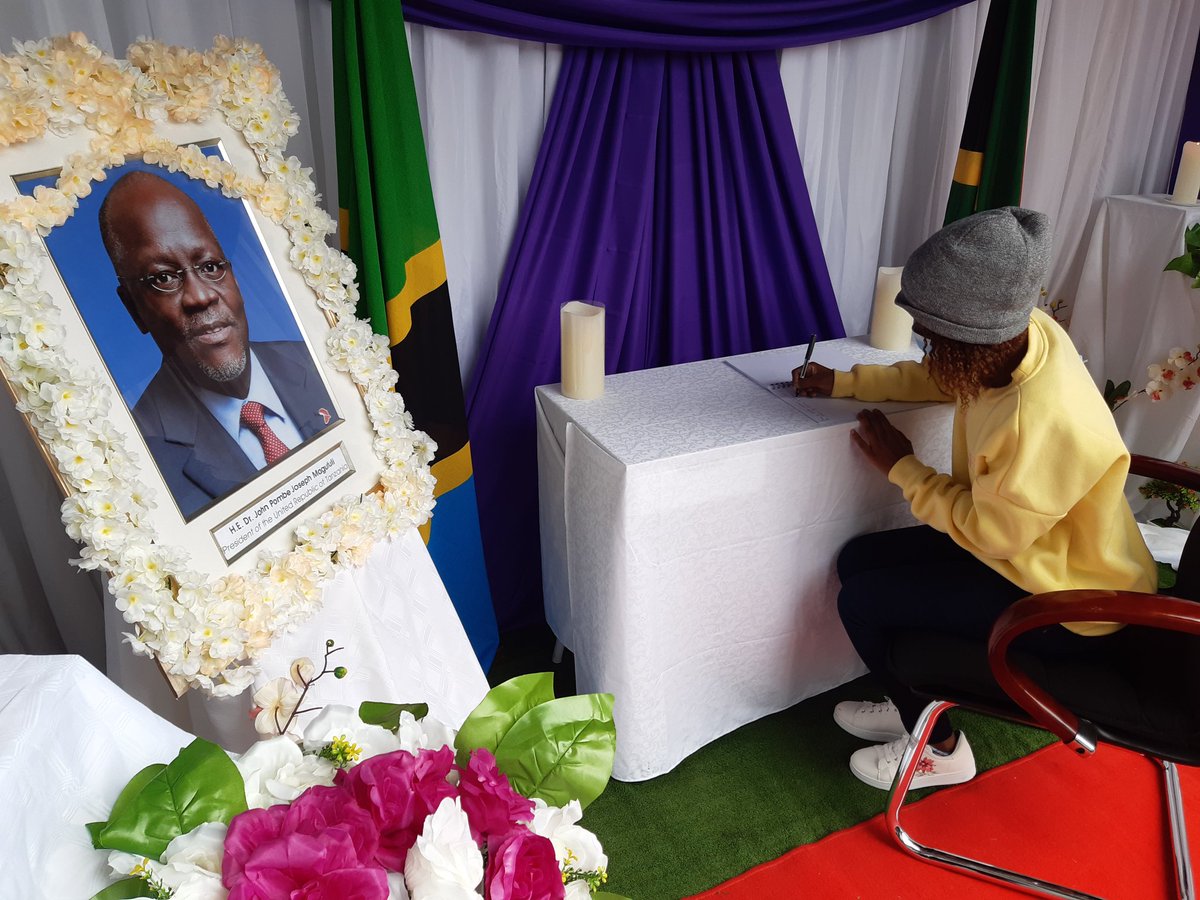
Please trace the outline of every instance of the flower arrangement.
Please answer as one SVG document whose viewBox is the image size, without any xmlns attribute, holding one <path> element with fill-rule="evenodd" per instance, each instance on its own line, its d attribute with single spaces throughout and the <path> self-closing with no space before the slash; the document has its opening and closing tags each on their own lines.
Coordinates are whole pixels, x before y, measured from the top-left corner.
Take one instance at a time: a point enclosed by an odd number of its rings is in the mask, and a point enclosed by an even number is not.
<svg viewBox="0 0 1200 900">
<path fill-rule="evenodd" d="M 342 567 L 362 565 L 375 543 L 422 525 L 432 512 L 434 480 L 428 468 L 437 445 L 415 427 L 395 386 L 386 340 L 354 315 L 358 296 L 353 262 L 325 242 L 335 228 L 300 161 L 281 152 L 299 123 L 282 91 L 278 73 L 256 44 L 218 36 L 212 49 L 203 53 L 145 40 L 132 45 L 126 61 L 109 57 L 80 33 L 17 44 L 14 55 L 0 57 L 0 148 L 45 136 L 90 133 L 88 148 L 67 157 L 53 188 L 38 186 L 32 194 L 0 203 L 0 371 L 13 389 L 19 407 L 52 457 L 68 495 L 60 508 L 68 535 L 83 545 L 77 566 L 105 571 L 119 610 L 132 629 L 125 637 L 136 653 L 154 657 L 170 677 L 218 696 L 238 694 L 255 680 L 255 658 L 282 632 L 307 619 L 321 604 L 322 585 Z M 247 199 L 291 238 L 290 257 L 332 325 L 326 341 L 329 360 L 359 387 L 374 433 L 373 449 L 385 466 L 379 491 L 343 498 L 330 509 L 297 525 L 291 551 L 259 554 L 256 571 L 212 580 L 193 569 L 185 549 L 160 543 L 148 521 L 156 499 L 140 479 L 136 460 L 106 414 L 113 401 L 108 381 L 68 358 L 63 349 L 65 330 L 41 284 L 46 264 L 41 237 L 66 221 L 98 180 L 131 157 L 197 178 L 229 197 Z M 201 121 L 215 115 L 240 132 L 256 156 L 259 172 L 244 172 L 192 145 L 180 146 L 156 133 L 155 123 Z"/>
<path fill-rule="evenodd" d="M 199 738 L 183 749 L 172 763 L 153 765 L 135 775 L 116 800 L 107 821 L 88 825 L 96 848 L 109 850 L 109 866 L 121 879 L 94 896 L 93 900 L 146 897 L 180 900 L 267 900 L 280 897 L 338 900 L 479 900 L 576 900 L 617 897 L 598 889 L 607 879 L 607 858 L 596 836 L 579 825 L 583 809 L 601 793 L 610 775 L 615 742 L 610 694 L 553 699 L 551 674 L 522 675 L 492 689 L 457 733 L 428 716 L 426 707 L 375 703 L 298 711 L 301 696 L 329 669 L 330 641 L 320 675 L 307 659 L 293 664 L 281 709 L 264 706 L 255 711 L 266 737 L 238 758 Z M 318 713 L 302 730 L 296 726 L 296 715 Z"/>
<path fill-rule="evenodd" d="M 1134 397 L 1145 394 L 1153 403 L 1168 399 L 1176 390 L 1191 391 L 1200 383 L 1200 345 L 1191 350 L 1181 347 L 1171 348 L 1166 359 L 1147 367 L 1147 381 L 1144 387 L 1130 394 L 1131 381 L 1127 380 L 1116 386 L 1110 379 L 1106 382 L 1104 393 L 1105 400 L 1114 412 Z"/>
</svg>

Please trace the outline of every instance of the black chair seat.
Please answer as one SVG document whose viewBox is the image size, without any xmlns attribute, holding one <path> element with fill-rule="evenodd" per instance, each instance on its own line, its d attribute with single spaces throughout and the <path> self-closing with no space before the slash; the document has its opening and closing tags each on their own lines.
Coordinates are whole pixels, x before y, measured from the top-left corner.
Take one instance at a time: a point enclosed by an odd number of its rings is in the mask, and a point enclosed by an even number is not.
<svg viewBox="0 0 1200 900">
<path fill-rule="evenodd" d="M 1100 740 L 1185 765 L 1200 765 L 1200 648 L 1200 637 L 1137 626 L 1129 626 L 1107 641 L 1112 652 L 1071 659 L 1048 659 L 1024 652 L 1016 644 L 1010 654 L 1011 661 L 1068 708 L 1094 725 Z M 997 684 L 988 662 L 986 648 L 979 642 L 928 632 L 898 632 L 890 649 L 889 666 L 900 681 L 929 698 L 946 700 L 1026 724 L 1036 724 Z"/>
</svg>

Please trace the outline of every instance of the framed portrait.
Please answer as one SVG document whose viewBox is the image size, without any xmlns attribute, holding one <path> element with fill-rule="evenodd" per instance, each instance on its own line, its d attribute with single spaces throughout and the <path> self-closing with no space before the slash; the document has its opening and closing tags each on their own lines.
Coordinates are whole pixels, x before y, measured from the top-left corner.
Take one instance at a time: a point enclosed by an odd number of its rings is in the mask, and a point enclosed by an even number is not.
<svg viewBox="0 0 1200 900">
<path fill-rule="evenodd" d="M 22 45 L 0 61 L 0 371 L 63 490 L 63 525 L 83 545 L 78 565 L 104 571 L 135 651 L 155 657 L 178 691 L 196 686 L 218 695 L 237 693 L 253 681 L 255 656 L 280 631 L 307 617 L 319 605 L 322 585 L 341 568 L 363 563 L 374 542 L 424 524 L 432 508 L 431 441 L 414 428 L 394 385 L 386 341 L 355 316 L 354 264 L 326 242 L 334 227 L 299 161 L 281 152 L 297 123 L 274 70 L 257 45 L 222 38 L 206 53 L 141 41 L 116 61 L 77 34 Z"/>
</svg>

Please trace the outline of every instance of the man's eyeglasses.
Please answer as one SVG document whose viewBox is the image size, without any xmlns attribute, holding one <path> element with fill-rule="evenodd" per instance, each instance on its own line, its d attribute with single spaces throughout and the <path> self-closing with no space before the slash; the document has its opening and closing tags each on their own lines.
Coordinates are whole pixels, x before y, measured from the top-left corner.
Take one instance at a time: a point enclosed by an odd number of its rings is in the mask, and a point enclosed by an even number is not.
<svg viewBox="0 0 1200 900">
<path fill-rule="evenodd" d="M 200 278 L 209 283 L 216 283 L 222 281 L 231 268 L 231 264 L 228 260 L 218 259 L 205 261 L 196 265 L 177 270 L 165 270 L 134 278 L 120 278 L 124 280 L 148 286 L 159 292 L 170 294 L 178 292 L 182 288 L 187 272 L 193 272 Z"/>
</svg>

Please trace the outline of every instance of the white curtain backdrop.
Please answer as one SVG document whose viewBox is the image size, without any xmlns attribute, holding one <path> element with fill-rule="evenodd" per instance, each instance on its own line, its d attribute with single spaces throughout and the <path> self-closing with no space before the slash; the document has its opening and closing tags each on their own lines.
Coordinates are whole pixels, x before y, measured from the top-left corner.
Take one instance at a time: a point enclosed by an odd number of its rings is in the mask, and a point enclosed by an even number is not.
<svg viewBox="0 0 1200 900">
<path fill-rule="evenodd" d="M 878 265 L 901 265 L 911 251 L 942 224 L 989 0 L 979 0 L 946 14 L 902 29 L 834 43 L 784 50 L 781 60 L 781 72 L 825 255 L 847 334 L 855 335 L 867 332 Z"/>
<path fill-rule="evenodd" d="M 879 35 L 782 52 L 781 70 L 827 260 L 847 331 L 866 331 L 877 265 L 896 265 L 941 223 L 988 0 L 980 0 L 936 19 Z M 1103 195 L 1163 190 L 1177 133 L 1200 20 L 1200 0 L 1162 0 L 1152 4 L 1113 0 L 1040 0 L 1024 204 L 1047 212 L 1056 223 L 1056 251 L 1050 295 L 1072 300 L 1089 224 Z M 495 298 L 498 281 L 534 163 L 561 58 L 558 47 L 410 26 L 411 51 L 445 253 L 463 376 L 469 380 Z M 0 45 L 79 29 L 119 56 L 138 35 L 205 49 L 217 32 L 258 40 L 281 71 L 285 89 L 304 122 L 290 149 L 309 167 L 329 209 L 336 208 L 330 6 L 325 0 L 0 0 Z M 0 400 L 0 652 L 78 652 L 104 666 L 101 596 L 95 581 L 70 569 L 65 560 L 75 552 L 57 522 L 58 498 L 34 446 L 7 400 Z"/>
<path fill-rule="evenodd" d="M 1055 246 L 1048 288 L 1050 301 L 1065 301 L 1064 313 L 1069 316 L 1099 201 L 1105 196 L 1154 193 L 1166 190 L 1200 26 L 1200 4 L 1193 0 L 1159 0 L 1153 3 L 1130 3 L 1125 0 L 1040 0 L 1039 9 L 1046 21 L 1034 67 L 1039 76 L 1032 104 L 1022 204 L 1050 213 L 1055 225 Z"/>
</svg>

